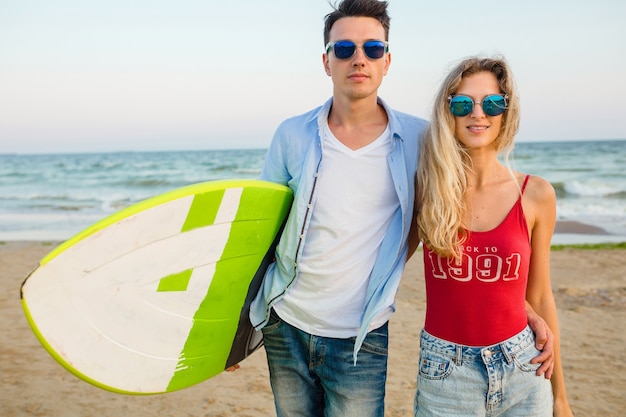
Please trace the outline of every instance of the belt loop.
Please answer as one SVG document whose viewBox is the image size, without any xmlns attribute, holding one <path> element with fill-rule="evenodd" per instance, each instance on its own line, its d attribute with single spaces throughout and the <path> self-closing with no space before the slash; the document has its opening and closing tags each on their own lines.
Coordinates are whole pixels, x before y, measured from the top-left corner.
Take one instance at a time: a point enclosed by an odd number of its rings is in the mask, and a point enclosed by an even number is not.
<svg viewBox="0 0 626 417">
<path fill-rule="evenodd" d="M 462 346 L 460 345 L 456 345 L 456 355 L 455 362 L 457 366 L 461 366 L 462 364 Z"/>
<path fill-rule="evenodd" d="M 500 343 L 500 348 L 508 364 L 512 363 L 515 356 L 515 354 L 510 352 L 512 351 L 505 341 L 505 343 Z"/>
</svg>

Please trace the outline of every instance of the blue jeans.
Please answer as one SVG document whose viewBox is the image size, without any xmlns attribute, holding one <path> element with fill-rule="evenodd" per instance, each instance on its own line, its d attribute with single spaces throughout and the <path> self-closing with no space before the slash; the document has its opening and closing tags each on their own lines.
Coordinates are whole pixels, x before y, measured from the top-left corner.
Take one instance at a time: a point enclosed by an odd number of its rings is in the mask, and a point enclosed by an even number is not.
<svg viewBox="0 0 626 417">
<path fill-rule="evenodd" d="M 418 387 L 415 398 L 415 417 L 443 416 L 447 417 L 462 416 L 542 416 L 551 417 L 553 413 L 553 399 L 550 381 L 535 374 L 540 364 L 529 364 L 530 360 L 540 353 L 535 347 L 534 335 L 528 325 L 522 332 L 499 344 L 485 347 L 469 347 L 456 344 L 434 337 L 422 329 L 418 381 Z"/>
<path fill-rule="evenodd" d="M 357 365 L 354 365 L 353 356 L 355 338 L 341 339 L 315 336 L 302 331 L 281 320 L 272 309 L 270 320 L 263 330 L 265 348 L 269 367 L 270 377 L 278 417 L 383 417 L 388 347 L 388 323 L 368 334 L 358 355 Z"/>
</svg>

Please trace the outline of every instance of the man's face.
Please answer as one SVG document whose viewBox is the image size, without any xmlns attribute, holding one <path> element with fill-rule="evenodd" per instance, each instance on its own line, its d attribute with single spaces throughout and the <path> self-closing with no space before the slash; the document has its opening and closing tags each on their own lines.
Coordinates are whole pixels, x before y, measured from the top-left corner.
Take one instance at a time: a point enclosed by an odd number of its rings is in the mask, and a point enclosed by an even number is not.
<svg viewBox="0 0 626 417">
<path fill-rule="evenodd" d="M 332 48 L 327 53 L 323 54 L 323 62 L 326 73 L 332 78 L 334 87 L 334 94 L 343 96 L 350 100 L 357 100 L 376 95 L 383 78 L 387 73 L 391 60 L 390 53 L 385 53 L 382 58 L 376 59 L 369 58 L 364 52 L 362 47 L 365 42 L 373 40 L 385 41 L 385 31 L 382 25 L 376 19 L 367 17 L 347 17 L 339 19 L 333 26 L 329 34 L 330 43 L 332 44 L 337 41 L 352 41 L 358 46 L 352 56 L 346 59 L 340 59 L 336 57 Z"/>
</svg>

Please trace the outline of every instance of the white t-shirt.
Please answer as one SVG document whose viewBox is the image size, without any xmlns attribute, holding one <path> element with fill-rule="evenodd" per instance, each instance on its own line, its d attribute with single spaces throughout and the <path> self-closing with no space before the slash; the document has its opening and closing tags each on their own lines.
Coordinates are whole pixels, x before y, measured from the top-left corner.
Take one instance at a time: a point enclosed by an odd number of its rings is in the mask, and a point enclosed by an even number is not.
<svg viewBox="0 0 626 417">
<path fill-rule="evenodd" d="M 388 127 L 378 139 L 363 148 L 352 150 L 344 145 L 334 136 L 326 124 L 324 131 L 323 157 L 320 177 L 316 180 L 317 197 L 299 267 L 299 275 L 294 285 L 274 308 L 281 318 L 292 325 L 308 333 L 325 337 L 346 338 L 356 336 L 361 325 L 368 282 L 382 241 L 395 211 L 399 209 L 399 201 L 395 191 L 387 159 L 392 145 L 390 131 Z M 388 320 L 392 313 L 390 306 L 373 320 L 369 330 L 377 329 Z"/>
</svg>

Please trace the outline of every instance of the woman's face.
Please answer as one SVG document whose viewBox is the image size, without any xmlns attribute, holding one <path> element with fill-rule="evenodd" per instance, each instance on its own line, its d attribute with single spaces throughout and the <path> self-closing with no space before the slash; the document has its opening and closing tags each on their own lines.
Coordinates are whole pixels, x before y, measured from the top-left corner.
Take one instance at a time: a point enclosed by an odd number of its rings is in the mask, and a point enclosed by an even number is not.
<svg viewBox="0 0 626 417">
<path fill-rule="evenodd" d="M 495 141 L 499 134 L 502 124 L 502 114 L 495 116 L 490 116 L 486 115 L 481 104 L 484 98 L 489 95 L 496 94 L 504 94 L 501 90 L 494 74 L 487 71 L 482 71 L 463 78 L 455 95 L 464 95 L 474 99 L 474 105 L 472 111 L 466 116 L 459 117 L 455 115 L 455 136 L 466 148 L 473 149 L 491 147 L 495 148 Z"/>
</svg>

